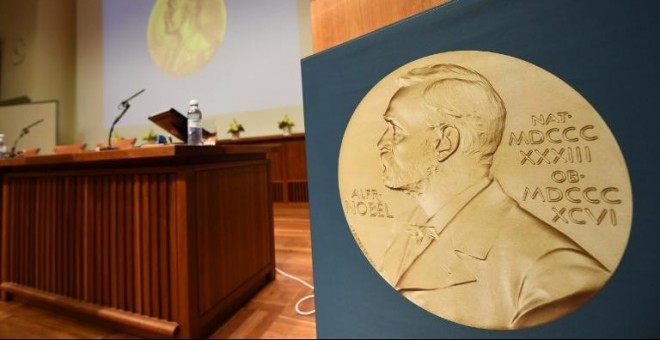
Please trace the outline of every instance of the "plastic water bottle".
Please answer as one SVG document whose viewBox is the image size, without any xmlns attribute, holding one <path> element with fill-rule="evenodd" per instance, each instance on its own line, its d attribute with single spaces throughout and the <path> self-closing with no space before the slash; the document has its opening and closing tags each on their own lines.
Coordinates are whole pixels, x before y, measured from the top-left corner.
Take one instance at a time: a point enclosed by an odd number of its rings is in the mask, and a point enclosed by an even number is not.
<svg viewBox="0 0 660 340">
<path fill-rule="evenodd" d="M 0 134 L 0 158 L 2 158 L 6 156 L 7 149 L 5 144 L 4 139 L 5 135 L 4 134 Z"/>
<path fill-rule="evenodd" d="M 197 100 L 191 100 L 189 109 L 187 114 L 188 124 L 188 132 L 187 145 L 203 145 L 202 130 L 201 121 L 202 117 L 202 113 L 199 109 Z"/>
</svg>

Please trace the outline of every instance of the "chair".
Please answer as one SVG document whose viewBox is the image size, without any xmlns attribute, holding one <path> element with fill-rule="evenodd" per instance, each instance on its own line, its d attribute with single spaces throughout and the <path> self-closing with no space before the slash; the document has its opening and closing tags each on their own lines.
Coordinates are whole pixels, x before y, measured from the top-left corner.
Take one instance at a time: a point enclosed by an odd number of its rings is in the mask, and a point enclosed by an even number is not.
<svg viewBox="0 0 660 340">
<path fill-rule="evenodd" d="M 85 150 L 86 146 L 85 142 L 80 144 L 56 145 L 53 150 L 54 155 L 55 154 L 64 154 L 83 153 Z"/>
<path fill-rule="evenodd" d="M 38 155 L 40 148 L 26 148 L 28 149 L 24 149 L 20 150 L 18 154 L 23 157 L 34 156 Z"/>
<path fill-rule="evenodd" d="M 128 149 L 133 148 L 135 143 L 137 139 L 136 137 L 132 137 L 134 138 L 130 138 L 119 140 L 112 140 L 111 144 L 113 148 L 124 149 Z M 97 143 L 97 150 L 107 147 L 107 140 L 102 140 Z"/>
</svg>

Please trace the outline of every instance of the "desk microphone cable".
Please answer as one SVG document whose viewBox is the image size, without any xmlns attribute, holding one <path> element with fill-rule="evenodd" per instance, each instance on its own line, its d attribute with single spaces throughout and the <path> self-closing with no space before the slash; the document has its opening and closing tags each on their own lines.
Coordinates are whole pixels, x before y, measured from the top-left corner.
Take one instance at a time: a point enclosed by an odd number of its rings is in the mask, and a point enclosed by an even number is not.
<svg viewBox="0 0 660 340">
<path fill-rule="evenodd" d="M 315 309 L 308 311 L 300 311 L 300 305 L 304 302 L 310 299 L 314 298 L 314 293 L 309 295 L 305 296 L 298 301 L 295 306 L 295 309 L 298 314 L 304 316 L 311 315 L 315 313 Z M 314 290 L 314 286 L 310 284 L 299 278 L 287 273 L 280 269 L 276 267 L 276 271 L 286 277 L 293 280 L 298 282 L 313 290 Z"/>
</svg>

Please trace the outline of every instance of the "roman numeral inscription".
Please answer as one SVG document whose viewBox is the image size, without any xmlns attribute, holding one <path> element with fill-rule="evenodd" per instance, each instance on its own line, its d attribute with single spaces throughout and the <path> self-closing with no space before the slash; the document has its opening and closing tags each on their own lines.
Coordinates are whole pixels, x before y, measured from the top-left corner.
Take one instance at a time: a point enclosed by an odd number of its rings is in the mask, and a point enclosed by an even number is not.
<svg viewBox="0 0 660 340">
<path fill-rule="evenodd" d="M 540 125 L 542 128 L 523 131 L 514 131 L 509 134 L 508 146 L 521 146 L 528 147 L 519 150 L 521 165 L 563 164 L 588 163 L 592 162 L 592 153 L 589 145 L 584 145 L 598 140 L 599 136 L 594 131 L 594 125 L 573 126 L 573 125 L 556 127 L 556 124 L 569 124 L 569 119 L 573 117 L 567 112 L 558 112 L 545 115 L 532 115 L 532 126 Z"/>
<path fill-rule="evenodd" d="M 548 148 L 542 149 L 536 149 L 520 150 L 520 154 L 522 157 L 520 164 L 522 165 L 527 164 L 535 165 L 548 164 L 560 164 L 583 163 L 590 163 L 592 159 L 590 146 L 579 147 L 581 146 L 576 146 L 574 147 Z"/>
<path fill-rule="evenodd" d="M 531 115 L 532 129 L 510 132 L 508 136 L 508 147 L 517 148 L 520 166 L 549 167 L 554 170 L 550 174 L 550 179 L 555 184 L 548 186 L 525 186 L 521 196 L 522 203 L 547 204 L 552 223 L 567 224 L 578 226 L 617 226 L 619 222 L 617 216 L 617 209 L 622 203 L 619 187 L 613 186 L 594 186 L 584 173 L 586 169 L 578 167 L 585 166 L 589 169 L 593 167 L 594 154 L 593 150 L 598 148 L 599 139 L 598 130 L 593 124 L 576 124 L 572 121 L 573 115 L 567 111 L 546 114 Z M 569 170 L 555 170 L 562 165 L 573 165 L 577 168 Z"/>
<path fill-rule="evenodd" d="M 526 187 L 523 194 L 522 201 L 535 201 L 555 203 L 582 204 L 590 204 L 586 207 L 561 207 L 553 206 L 551 207 L 553 214 L 552 222 L 561 222 L 581 225 L 589 223 L 597 226 L 608 223 L 613 226 L 617 226 L 617 219 L 616 210 L 612 207 L 618 205 L 622 202 L 618 197 L 619 189 L 615 187 L 598 188 L 594 187 L 589 187 L 581 188 L 576 186 L 572 186 L 565 189 L 557 187 Z M 552 176 L 564 176 L 554 174 L 562 172 L 556 171 Z M 570 170 L 566 173 L 576 171 Z M 571 178 L 567 176 L 564 178 Z"/>
</svg>

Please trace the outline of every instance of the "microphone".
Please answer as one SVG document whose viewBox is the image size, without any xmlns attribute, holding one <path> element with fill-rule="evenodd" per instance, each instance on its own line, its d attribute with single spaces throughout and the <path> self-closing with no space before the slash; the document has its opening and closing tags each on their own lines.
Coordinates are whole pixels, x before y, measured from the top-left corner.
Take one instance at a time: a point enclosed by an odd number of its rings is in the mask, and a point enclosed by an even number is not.
<svg viewBox="0 0 660 340">
<path fill-rule="evenodd" d="M 24 136 L 29 133 L 29 129 L 37 125 L 42 122 L 43 122 L 44 119 L 39 119 L 39 120 L 30 124 L 22 129 L 20 134 L 19 135 L 13 143 L 12 147 L 8 156 L 9 157 L 15 157 L 16 155 L 16 147 L 19 140 Z"/>
<path fill-rule="evenodd" d="M 142 89 L 130 97 L 120 103 L 119 108 L 122 108 L 122 106 L 127 106 L 129 101 L 134 98 L 136 97 L 145 91 L 147 89 Z M 117 120 L 121 117 L 119 117 L 115 120 Z"/>
<path fill-rule="evenodd" d="M 115 126 L 123 116 L 126 112 L 130 106 L 129 101 L 134 98 L 136 97 L 145 91 L 145 89 L 142 89 L 136 93 L 120 103 L 118 106 L 119 109 L 123 109 L 123 110 L 115 119 L 112 124 L 109 132 L 108 139 L 107 147 L 99 149 L 102 150 L 110 150 L 117 149 L 112 147 L 111 142 L 112 133 L 114 129 Z"/>
</svg>

